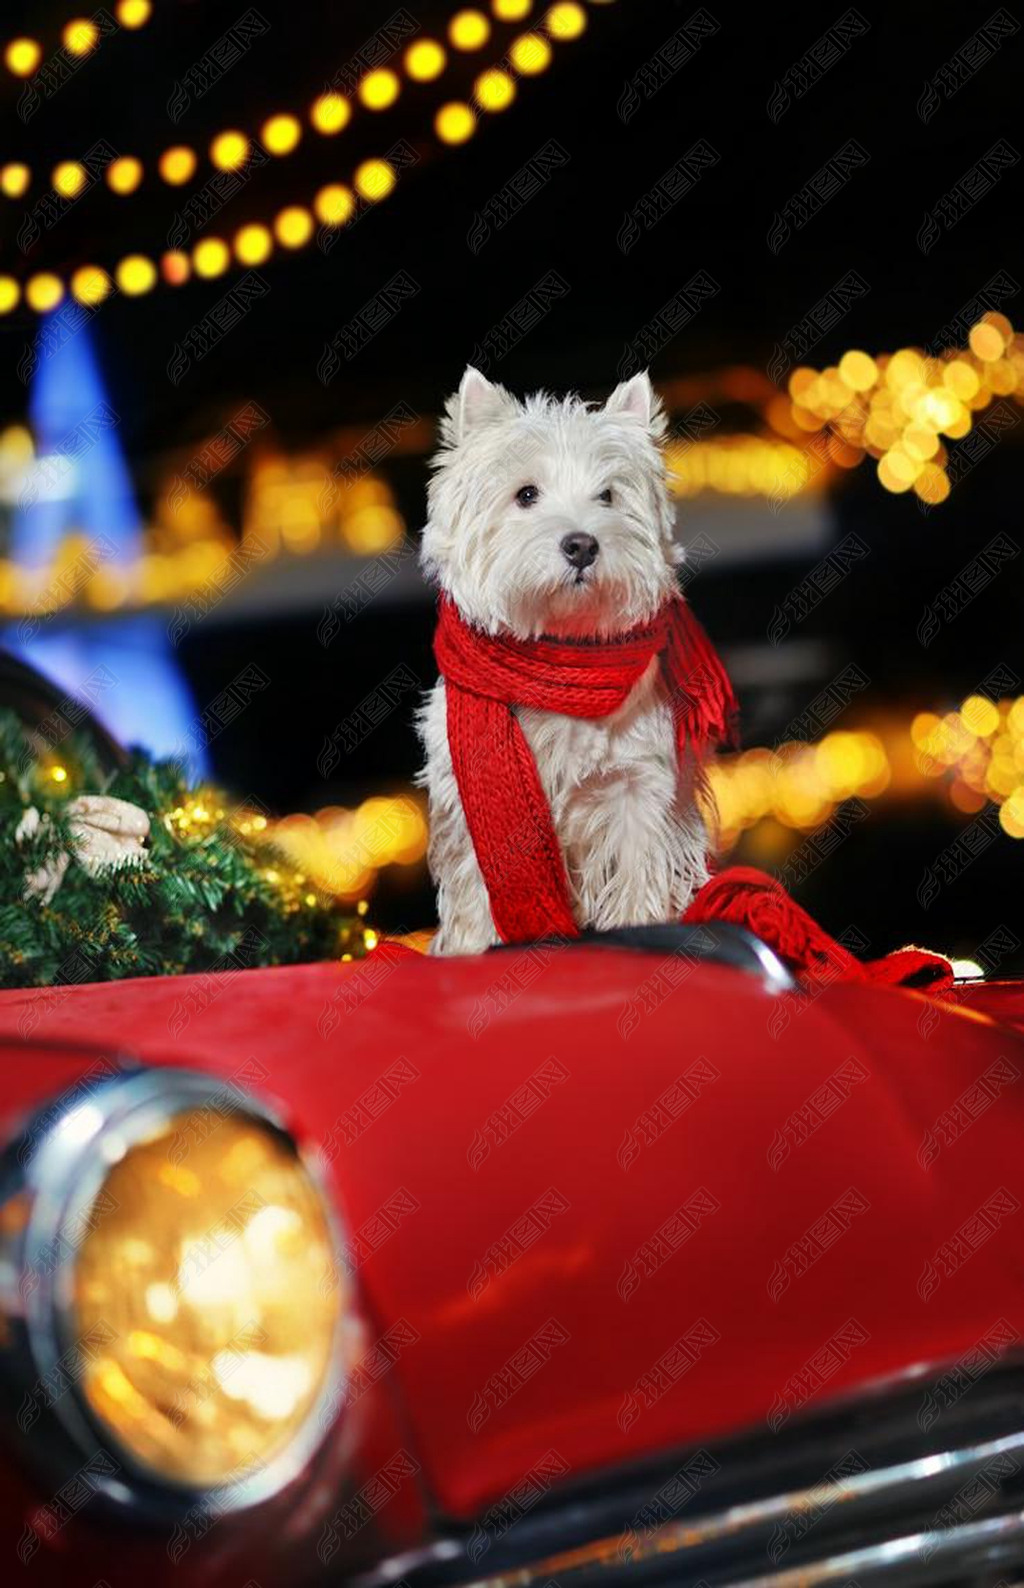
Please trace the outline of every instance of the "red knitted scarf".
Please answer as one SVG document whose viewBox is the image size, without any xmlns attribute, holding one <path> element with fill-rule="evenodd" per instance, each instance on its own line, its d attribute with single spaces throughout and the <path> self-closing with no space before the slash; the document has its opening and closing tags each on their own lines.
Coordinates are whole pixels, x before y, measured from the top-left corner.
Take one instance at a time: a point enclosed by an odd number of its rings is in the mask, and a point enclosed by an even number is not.
<svg viewBox="0 0 1024 1588">
<path fill-rule="evenodd" d="M 534 759 L 513 708 L 531 706 L 578 718 L 601 719 L 619 709 L 656 655 L 674 708 L 677 756 L 701 758 L 717 743 L 730 737 L 736 702 L 725 670 L 696 619 L 681 598 L 671 600 L 651 624 L 599 643 L 489 636 L 467 624 L 447 598 L 442 598 L 434 645 L 436 660 L 446 683 L 448 737 L 458 789 L 498 932 L 504 943 L 580 934 L 571 909 L 564 861 Z M 945 957 L 910 948 L 864 964 L 822 929 L 773 878 L 748 868 L 731 868 L 705 884 L 683 915 L 686 922 L 726 921 L 748 928 L 774 948 L 796 974 L 817 984 L 831 979 L 885 982 L 940 988 L 952 982 L 952 969 Z"/>
<path fill-rule="evenodd" d="M 723 666 L 693 614 L 681 598 L 671 599 L 651 623 L 600 643 L 490 636 L 466 623 L 450 600 L 442 598 L 434 645 L 436 659 L 446 684 L 448 738 L 461 802 L 488 893 L 495 926 L 504 942 L 521 942 L 552 934 L 579 935 L 571 908 L 564 861 L 533 756 L 513 708 L 532 707 L 582 719 L 604 718 L 618 710 L 656 656 L 673 706 L 679 764 L 687 753 L 699 758 L 728 735 L 737 704 Z"/>
</svg>

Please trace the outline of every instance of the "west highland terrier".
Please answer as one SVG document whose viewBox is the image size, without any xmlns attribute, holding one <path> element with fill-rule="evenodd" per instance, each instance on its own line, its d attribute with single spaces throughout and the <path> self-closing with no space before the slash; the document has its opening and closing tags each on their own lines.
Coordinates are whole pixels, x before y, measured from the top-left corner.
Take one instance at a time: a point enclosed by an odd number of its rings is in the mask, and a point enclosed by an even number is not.
<svg viewBox="0 0 1024 1588">
<path fill-rule="evenodd" d="M 500 941 L 677 919 L 708 876 L 709 836 L 697 802 L 701 758 L 684 752 L 679 677 L 665 667 L 665 624 L 690 622 L 674 573 L 679 561 L 661 448 L 666 420 L 646 372 L 618 385 L 602 408 L 538 393 L 521 402 L 470 367 L 446 407 L 429 493 L 421 562 L 442 593 L 437 653 L 442 674 L 419 715 L 427 762 L 419 780 L 430 794 L 430 869 L 437 887 L 440 924 L 433 953 L 477 953 Z M 713 676 L 721 702 L 729 692 L 723 675 Z"/>
</svg>

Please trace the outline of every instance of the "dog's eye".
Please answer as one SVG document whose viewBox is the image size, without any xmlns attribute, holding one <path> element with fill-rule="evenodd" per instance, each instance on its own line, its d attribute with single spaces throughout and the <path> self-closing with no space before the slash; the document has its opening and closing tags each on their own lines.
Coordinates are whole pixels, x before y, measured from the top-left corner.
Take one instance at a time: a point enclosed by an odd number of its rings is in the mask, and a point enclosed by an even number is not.
<svg viewBox="0 0 1024 1588">
<path fill-rule="evenodd" d="M 525 508 L 533 505 L 539 498 L 539 490 L 534 484 L 526 484 L 517 491 L 515 499 L 519 506 Z"/>
<path fill-rule="evenodd" d="M 607 488 L 599 493 L 598 500 L 603 503 L 607 504 L 611 504 L 612 500 L 612 492 L 611 488 Z"/>
</svg>

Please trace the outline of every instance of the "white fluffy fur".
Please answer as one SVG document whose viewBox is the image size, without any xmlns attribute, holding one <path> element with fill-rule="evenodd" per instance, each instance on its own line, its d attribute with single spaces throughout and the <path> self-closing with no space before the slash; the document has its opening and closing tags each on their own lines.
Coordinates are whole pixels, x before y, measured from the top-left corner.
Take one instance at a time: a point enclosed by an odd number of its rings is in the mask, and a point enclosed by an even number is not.
<svg viewBox="0 0 1024 1588">
<path fill-rule="evenodd" d="M 429 493 L 421 560 L 428 575 L 450 596 L 466 620 L 488 632 L 594 639 L 623 632 L 652 617 L 674 590 L 679 551 L 672 541 L 672 517 L 660 448 L 665 419 L 646 373 L 618 386 L 603 408 L 592 409 L 575 396 L 559 400 L 540 392 L 521 402 L 468 368 L 456 395 L 448 400 Z M 655 660 L 619 711 L 604 720 L 581 720 L 527 707 L 517 713 L 535 759 L 567 866 L 574 915 L 580 926 L 604 928 L 676 919 L 707 876 L 708 836 L 694 799 L 694 772 L 677 770 L 672 713 Z M 447 737 L 444 679 L 436 684 L 419 717 L 427 761 L 420 780 L 430 793 L 430 868 L 437 886 L 440 923 L 434 953 L 476 953 L 499 941 L 455 783 Z M 580 574 L 559 548 L 564 535 L 576 530 L 593 535 L 601 547 L 595 562 Z M 516 492 L 529 483 L 540 491 L 534 506 L 519 506 Z M 610 488 L 610 505 L 599 498 Z"/>
</svg>

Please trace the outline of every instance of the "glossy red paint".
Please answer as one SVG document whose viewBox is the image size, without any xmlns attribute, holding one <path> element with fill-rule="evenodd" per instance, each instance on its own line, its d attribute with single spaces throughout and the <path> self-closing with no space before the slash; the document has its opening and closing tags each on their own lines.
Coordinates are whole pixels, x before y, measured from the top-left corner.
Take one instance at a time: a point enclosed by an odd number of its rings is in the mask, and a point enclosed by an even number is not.
<svg viewBox="0 0 1024 1588">
<path fill-rule="evenodd" d="M 835 984 L 814 997 L 771 994 L 749 973 L 706 964 L 679 976 L 679 962 L 623 950 L 571 946 L 444 961 L 403 954 L 358 966 L 318 966 L 241 974 L 77 988 L 42 1013 L 36 1035 L 51 1043 L 88 1036 L 128 1047 L 150 1063 L 196 1065 L 228 1078 L 252 1057 L 267 1071 L 264 1089 L 307 1143 L 327 1143 L 331 1184 L 351 1235 L 368 1312 L 379 1330 L 404 1319 L 418 1336 L 388 1373 L 429 1493 L 440 1512 L 468 1519 L 515 1484 L 551 1448 L 580 1476 L 636 1457 L 780 1421 L 838 1392 L 959 1356 L 1001 1317 L 1024 1333 L 1024 1034 L 982 1010 L 983 996 L 942 1005 L 901 989 Z M 55 1071 L 26 1065 L 3 1086 L 18 1109 L 52 1096 Z M 0 997 L 0 1034 L 13 1035 L 39 993 Z"/>
</svg>

